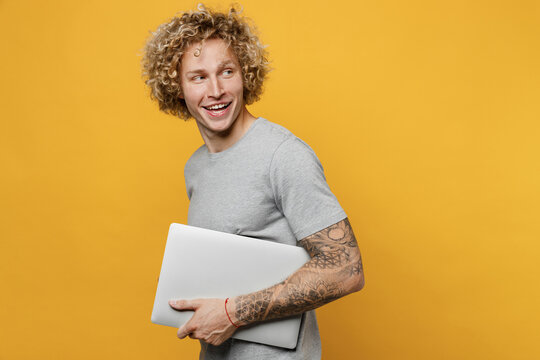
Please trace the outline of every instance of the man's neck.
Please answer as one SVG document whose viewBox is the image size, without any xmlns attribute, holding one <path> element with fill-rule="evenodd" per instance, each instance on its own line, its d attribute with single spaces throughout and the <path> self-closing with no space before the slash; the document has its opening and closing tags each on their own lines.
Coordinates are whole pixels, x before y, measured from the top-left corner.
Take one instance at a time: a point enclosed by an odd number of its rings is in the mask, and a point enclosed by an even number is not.
<svg viewBox="0 0 540 360">
<path fill-rule="evenodd" d="M 198 124 L 201 135 L 210 153 L 215 153 L 223 151 L 229 148 L 242 138 L 256 119 L 252 114 L 251 115 L 245 107 L 230 128 L 226 132 L 220 133 L 211 133 L 205 130 Z"/>
</svg>

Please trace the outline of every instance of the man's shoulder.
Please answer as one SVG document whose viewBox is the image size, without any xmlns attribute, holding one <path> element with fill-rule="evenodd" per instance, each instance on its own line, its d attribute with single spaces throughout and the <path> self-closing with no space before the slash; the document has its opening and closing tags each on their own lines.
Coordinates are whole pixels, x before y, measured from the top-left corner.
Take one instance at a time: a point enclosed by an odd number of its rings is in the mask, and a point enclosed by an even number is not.
<svg viewBox="0 0 540 360">
<path fill-rule="evenodd" d="M 277 139 L 277 147 L 273 150 L 279 150 L 279 152 L 294 152 L 292 153 L 301 152 L 314 153 L 313 149 L 303 140 L 294 134 L 289 130 L 283 126 L 269 121 L 265 119 L 265 124 L 268 128 L 268 132 L 272 134 L 275 139 Z"/>
<path fill-rule="evenodd" d="M 264 118 L 259 118 L 260 122 L 259 131 L 257 132 L 256 141 L 262 145 L 274 150 L 287 140 L 297 138 L 292 132 L 283 126 L 274 122 L 272 122 Z"/>
<path fill-rule="evenodd" d="M 284 136 L 294 136 L 294 134 L 289 130 L 283 126 L 279 124 L 262 117 L 258 119 L 263 127 L 275 134 L 279 136 L 279 135 Z"/>
</svg>

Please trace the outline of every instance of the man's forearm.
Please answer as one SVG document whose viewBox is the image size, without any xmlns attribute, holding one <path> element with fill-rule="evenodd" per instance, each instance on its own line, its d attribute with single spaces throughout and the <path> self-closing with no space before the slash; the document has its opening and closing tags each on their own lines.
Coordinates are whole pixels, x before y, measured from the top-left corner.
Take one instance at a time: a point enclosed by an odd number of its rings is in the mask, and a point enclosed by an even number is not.
<svg viewBox="0 0 540 360">
<path fill-rule="evenodd" d="M 353 231 L 347 218 L 338 223 L 305 238 L 298 242 L 310 253 L 311 259 L 298 270 L 282 282 L 264 290 L 245 295 L 238 296 L 231 299 L 231 308 L 235 322 L 239 325 L 245 325 L 259 321 L 289 316 L 302 313 L 316 308 L 362 288 L 363 284 L 363 274 L 361 258 Z"/>
</svg>

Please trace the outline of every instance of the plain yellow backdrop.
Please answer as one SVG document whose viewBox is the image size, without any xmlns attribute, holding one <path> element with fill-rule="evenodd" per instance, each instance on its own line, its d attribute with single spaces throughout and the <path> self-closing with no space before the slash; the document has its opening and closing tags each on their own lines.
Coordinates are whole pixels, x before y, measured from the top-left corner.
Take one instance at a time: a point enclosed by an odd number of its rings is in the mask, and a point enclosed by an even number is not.
<svg viewBox="0 0 540 360">
<path fill-rule="evenodd" d="M 540 359 L 539 303 L 540 215 L 540 9 L 537 1 L 282 1 L 243 1 L 244 13 L 257 24 L 262 42 L 268 44 L 273 68 L 261 101 L 249 108 L 253 113 L 285 126 L 309 144 L 318 153 L 330 185 L 352 222 L 364 259 L 366 288 L 317 310 L 325 359 Z M 175 328 L 151 324 L 150 317 L 169 223 L 186 221 L 188 204 L 183 177 L 183 164 L 202 141 L 195 125 L 162 113 L 149 97 L 140 72 L 140 52 L 150 32 L 180 11 L 196 8 L 196 1 L 24 1 L 0 0 L 1 67 L 0 106 L 1 179 L 0 274 L 0 359 L 196 359 L 199 346 L 195 340 L 177 340 Z M 207 2 L 224 10 L 229 2 Z"/>
</svg>

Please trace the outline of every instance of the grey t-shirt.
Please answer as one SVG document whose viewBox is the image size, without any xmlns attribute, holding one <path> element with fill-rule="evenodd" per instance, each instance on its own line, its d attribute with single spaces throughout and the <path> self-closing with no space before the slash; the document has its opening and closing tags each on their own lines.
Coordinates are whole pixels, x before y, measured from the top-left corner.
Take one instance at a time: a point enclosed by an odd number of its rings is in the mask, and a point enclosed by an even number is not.
<svg viewBox="0 0 540 360">
<path fill-rule="evenodd" d="M 298 241 L 346 218 L 346 214 L 328 187 L 321 164 L 311 148 L 285 128 L 262 118 L 258 118 L 237 142 L 222 152 L 210 153 L 205 145 L 196 150 L 187 162 L 184 170 L 187 194 L 190 200 L 188 219 L 189 225 L 297 246 Z M 314 310 L 303 314 L 297 347 L 292 350 L 234 339 L 230 339 L 219 346 L 213 346 L 201 341 L 200 359 L 274 359 L 317 359 L 321 357 L 321 342 Z"/>
</svg>

